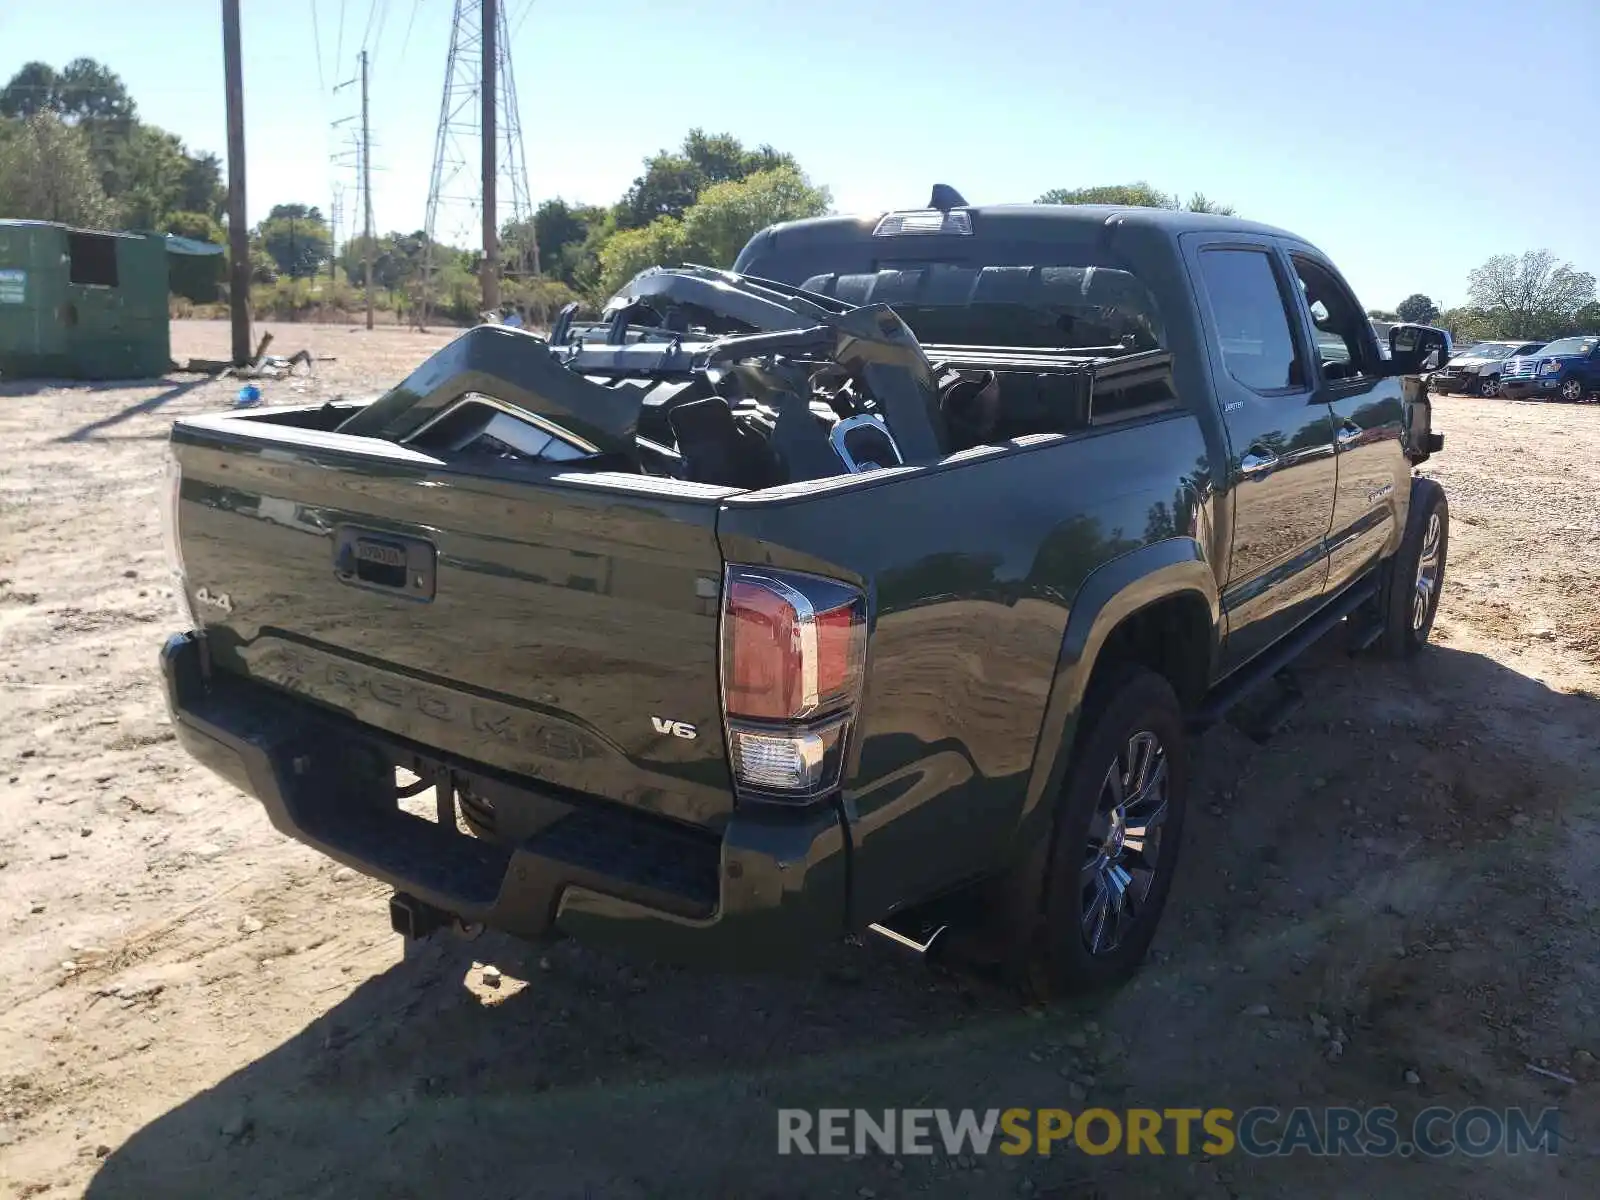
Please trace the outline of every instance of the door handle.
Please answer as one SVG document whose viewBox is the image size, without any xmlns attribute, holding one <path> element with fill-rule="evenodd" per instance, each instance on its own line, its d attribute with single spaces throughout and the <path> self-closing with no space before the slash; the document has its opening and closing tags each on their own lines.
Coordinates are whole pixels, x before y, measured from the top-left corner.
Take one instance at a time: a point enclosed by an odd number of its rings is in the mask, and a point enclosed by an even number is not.
<svg viewBox="0 0 1600 1200">
<path fill-rule="evenodd" d="M 1279 460 L 1278 456 L 1269 452 L 1263 453 L 1253 448 L 1243 455 L 1240 460 L 1240 471 L 1246 475 L 1255 475 L 1269 471 L 1279 465 Z"/>
<path fill-rule="evenodd" d="M 1336 443 L 1340 446 L 1347 445 L 1362 436 L 1364 430 L 1353 422 L 1347 420 L 1341 424 L 1336 433 Z"/>
</svg>

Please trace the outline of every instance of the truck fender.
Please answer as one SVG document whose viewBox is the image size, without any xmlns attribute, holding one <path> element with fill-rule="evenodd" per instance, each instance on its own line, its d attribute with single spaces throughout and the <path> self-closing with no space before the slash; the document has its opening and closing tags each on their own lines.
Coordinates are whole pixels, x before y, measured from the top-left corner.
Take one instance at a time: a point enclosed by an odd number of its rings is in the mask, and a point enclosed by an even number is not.
<svg viewBox="0 0 1600 1200">
<path fill-rule="evenodd" d="M 1054 806 L 1045 801 L 1059 793 L 1070 758 L 1083 700 L 1098 654 L 1112 631 L 1126 618 L 1153 603 L 1176 596 L 1193 595 L 1206 605 L 1211 633 L 1210 654 L 1214 662 L 1222 616 L 1215 574 L 1201 544 L 1194 538 L 1178 537 L 1150 543 L 1099 566 L 1084 580 L 1073 599 L 1036 748 L 1028 787 L 1017 830 L 1016 852 L 1046 843 Z"/>
</svg>

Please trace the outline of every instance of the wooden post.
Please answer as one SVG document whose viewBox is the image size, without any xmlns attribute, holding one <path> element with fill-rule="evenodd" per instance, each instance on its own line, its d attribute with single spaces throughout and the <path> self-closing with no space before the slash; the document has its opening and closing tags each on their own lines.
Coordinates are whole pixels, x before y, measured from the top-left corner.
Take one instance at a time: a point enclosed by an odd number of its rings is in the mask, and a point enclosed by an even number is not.
<svg viewBox="0 0 1600 1200">
<path fill-rule="evenodd" d="M 228 169 L 228 202 L 230 261 L 230 300 L 232 360 L 236 367 L 251 362 L 250 282 L 251 274 L 246 197 L 245 146 L 240 39 L 240 0 L 222 0 L 225 73 L 225 93 Z"/>
<path fill-rule="evenodd" d="M 361 67 L 362 139 L 361 162 L 365 241 L 364 252 L 366 327 L 369 331 L 374 328 L 373 275 L 374 271 L 373 216 L 370 186 L 370 139 L 368 93 L 368 55 L 364 49 L 360 55 Z"/>
<path fill-rule="evenodd" d="M 496 107 L 497 82 L 496 78 L 498 7 L 497 0 L 482 0 L 481 130 L 482 216 L 483 259 L 481 267 L 482 304 L 487 312 L 497 312 L 500 304 L 499 269 L 500 264 L 496 196 L 497 156 Z"/>
</svg>

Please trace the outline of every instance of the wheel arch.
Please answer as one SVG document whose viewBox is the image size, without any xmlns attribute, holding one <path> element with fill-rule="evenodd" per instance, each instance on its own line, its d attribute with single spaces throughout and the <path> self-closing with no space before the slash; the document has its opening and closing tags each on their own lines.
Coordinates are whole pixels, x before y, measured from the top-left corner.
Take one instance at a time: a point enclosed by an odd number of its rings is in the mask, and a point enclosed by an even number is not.
<svg viewBox="0 0 1600 1200">
<path fill-rule="evenodd" d="M 1198 540 L 1175 538 L 1149 544 L 1100 566 L 1085 579 L 1073 601 L 1053 677 L 1018 830 L 1021 850 L 1040 841 L 1049 824 L 1052 807 L 1047 800 L 1058 793 L 1076 742 L 1085 702 L 1124 665 L 1144 666 L 1167 678 L 1185 708 L 1197 705 L 1214 673 L 1222 617 L 1215 573 Z"/>
</svg>

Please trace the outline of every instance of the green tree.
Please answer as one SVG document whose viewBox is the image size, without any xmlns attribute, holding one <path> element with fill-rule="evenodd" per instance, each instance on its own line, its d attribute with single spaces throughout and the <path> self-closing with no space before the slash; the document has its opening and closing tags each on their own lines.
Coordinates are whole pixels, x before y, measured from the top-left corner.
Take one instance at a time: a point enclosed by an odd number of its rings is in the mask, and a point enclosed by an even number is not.
<svg viewBox="0 0 1600 1200">
<path fill-rule="evenodd" d="M 619 229 L 641 229 L 662 215 L 680 219 L 704 189 L 717 183 L 738 181 L 758 172 L 781 166 L 797 167 L 793 157 L 766 145 L 748 151 L 738 139 L 727 133 L 709 135 L 698 128 L 691 130 L 678 151 L 663 150 L 645 160 L 645 172 L 636 179 L 615 209 Z"/>
<path fill-rule="evenodd" d="M 188 163 L 181 140 L 158 127 L 135 124 L 124 135 L 102 141 L 102 149 L 96 154 L 104 190 L 117 206 L 121 224 L 129 228 L 152 230 L 159 228 L 167 214 L 183 207 L 183 182 Z"/>
<path fill-rule="evenodd" d="M 422 282 L 428 266 L 428 240 L 421 230 L 408 234 L 393 232 L 372 238 L 374 287 L 393 293 L 404 291 L 408 295 L 420 295 Z M 348 240 L 340 250 L 337 262 L 352 283 L 364 285 L 366 239 L 362 234 Z M 455 248 L 435 243 L 432 268 L 437 276 L 462 270 L 467 255 Z"/>
<path fill-rule="evenodd" d="M 1196 191 L 1183 207 L 1187 212 L 1201 213 L 1228 216 L 1237 215 L 1234 207 L 1211 199 L 1201 192 Z"/>
<path fill-rule="evenodd" d="M 1574 328 L 1571 332 L 1593 333 L 1600 332 L 1600 302 L 1591 301 L 1575 311 L 1572 321 Z"/>
<path fill-rule="evenodd" d="M 1048 191 L 1039 197 L 1035 203 L 1068 205 L 1087 204 L 1100 204 L 1130 207 L 1146 207 L 1235 216 L 1234 208 L 1209 199 L 1203 193 L 1195 192 L 1186 205 L 1176 194 L 1169 194 L 1154 188 L 1146 182 L 1139 181 L 1131 184 L 1095 186 L 1071 189 L 1059 188 Z"/>
<path fill-rule="evenodd" d="M 58 71 L 43 62 L 26 63 L 0 91 L 0 116 L 17 118 L 49 113 L 81 133 L 101 191 L 113 204 L 102 223 L 158 230 L 170 212 L 198 212 L 220 217 L 225 196 L 220 161 L 212 154 L 191 155 L 176 136 L 138 121 L 136 106 L 119 76 L 93 59 L 79 58 Z"/>
<path fill-rule="evenodd" d="M 183 211 L 204 213 L 220 218 L 225 208 L 227 193 L 220 160 L 217 155 L 209 152 L 203 152 L 197 155 L 185 155 L 186 162 L 177 203 Z"/>
<path fill-rule="evenodd" d="M 500 231 L 500 257 L 502 273 L 508 276 L 523 277 L 533 275 L 536 263 L 541 271 L 547 273 L 543 243 L 537 239 L 537 220 L 508 221 Z"/>
<path fill-rule="evenodd" d="M 351 283 L 361 286 L 365 283 L 367 239 L 365 235 L 356 235 L 346 240 L 339 252 L 337 263 Z M 375 234 L 371 239 L 373 280 L 374 286 L 382 287 L 399 279 L 393 263 L 393 246 L 390 238 Z"/>
<path fill-rule="evenodd" d="M 813 187 L 798 169 L 788 164 L 753 173 L 741 180 L 722 182 L 708 187 L 685 213 L 682 222 L 685 257 L 711 266 L 730 267 L 741 250 L 755 232 L 775 223 L 817 216 L 827 212 L 832 198 L 826 188 Z"/>
<path fill-rule="evenodd" d="M 598 292 L 609 296 L 646 267 L 658 265 L 676 265 L 684 261 L 686 245 L 682 221 L 670 216 L 660 216 L 645 228 L 623 230 L 608 239 L 599 253 L 600 274 Z"/>
<path fill-rule="evenodd" d="M 249 258 L 252 283 L 265 284 L 275 283 L 278 278 L 278 269 L 276 263 L 258 239 L 251 239 L 249 243 Z"/>
<path fill-rule="evenodd" d="M 1440 316 L 1440 310 L 1425 294 L 1417 293 L 1405 298 L 1397 307 L 1396 311 L 1400 320 L 1408 323 L 1431 324 Z"/>
<path fill-rule="evenodd" d="M 1575 270 L 1570 263 L 1560 262 L 1546 249 L 1516 255 L 1495 255 L 1469 274 L 1468 291 L 1472 304 L 1496 324 L 1499 337 L 1554 337 L 1571 327 L 1579 310 L 1596 299 L 1596 282 L 1593 274 Z"/>
<path fill-rule="evenodd" d="M 1366 315 L 1373 320 L 1380 321 L 1399 322 L 1401 318 L 1398 312 L 1376 308 L 1368 309 Z"/>
<path fill-rule="evenodd" d="M 51 65 L 33 60 L 18 70 L 0 93 L 0 117 L 22 119 L 42 113 L 62 114 L 59 75 Z"/>
<path fill-rule="evenodd" d="M 1440 313 L 1435 323 L 1449 332 L 1455 341 L 1465 343 L 1500 336 L 1499 324 L 1482 311 L 1470 306 L 1459 306 Z"/>
<path fill-rule="evenodd" d="M 160 231 L 193 240 L 221 245 L 226 243 L 226 233 L 221 223 L 206 212 L 178 211 L 168 214 L 161 224 Z"/>
<path fill-rule="evenodd" d="M 319 207 L 296 204 L 276 204 L 269 212 L 266 219 L 312 220 L 321 222 L 322 218 Z"/>
<path fill-rule="evenodd" d="M 729 266 L 754 232 L 773 223 L 818 215 L 826 211 L 831 199 L 826 189 L 814 187 L 796 167 L 785 164 L 750 174 L 741 180 L 719 182 L 706 188 L 680 219 L 661 215 L 643 229 L 623 229 L 609 238 L 600 252 L 599 291 L 609 296 L 645 267 L 693 261 L 715 266 Z"/>
<path fill-rule="evenodd" d="M 285 275 L 292 279 L 309 278 L 317 274 L 331 254 L 331 234 L 318 208 L 301 205 L 276 205 L 257 229 L 256 236 L 261 246 L 271 258 L 279 275 Z"/>
<path fill-rule="evenodd" d="M 136 108 L 123 83 L 116 74 L 92 59 L 78 58 L 58 72 L 48 64 L 36 61 L 25 64 L 0 91 L 0 117 L 22 118 L 48 112 L 53 113 L 69 123 L 92 121 L 126 124 L 134 121 Z"/>
<path fill-rule="evenodd" d="M 60 222 L 87 227 L 104 227 L 114 221 L 114 209 L 97 180 L 82 131 L 67 125 L 51 112 L 41 111 L 17 123 L 0 143 L 0 214 L 10 217 Z"/>
<path fill-rule="evenodd" d="M 606 223 L 608 213 L 601 207 L 589 205 L 572 205 L 558 198 L 542 202 L 536 211 L 533 222 L 543 274 L 574 287 L 581 287 L 580 278 L 587 276 L 592 279 L 595 272 L 595 248 L 589 241 L 591 233 Z M 525 235 L 509 224 L 503 237 L 509 242 L 519 240 Z"/>
<path fill-rule="evenodd" d="M 66 118 L 124 127 L 136 120 L 136 107 L 123 82 L 117 74 L 93 59 L 79 58 L 67 64 L 58 77 L 57 110 Z"/>
</svg>

